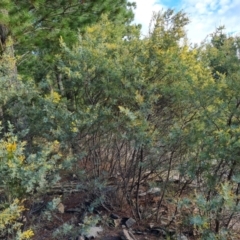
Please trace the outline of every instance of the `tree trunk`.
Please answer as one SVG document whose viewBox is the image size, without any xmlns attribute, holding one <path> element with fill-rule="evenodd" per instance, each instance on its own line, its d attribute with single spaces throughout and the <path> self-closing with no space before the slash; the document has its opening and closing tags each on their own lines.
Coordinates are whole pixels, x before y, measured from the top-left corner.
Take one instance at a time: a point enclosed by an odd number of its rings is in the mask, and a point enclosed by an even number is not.
<svg viewBox="0 0 240 240">
<path fill-rule="evenodd" d="M 13 41 L 10 35 L 10 30 L 6 24 L 2 23 L 0 23 L 0 59 L 3 60 L 4 68 L 3 76 L 9 76 L 10 85 L 11 84 L 16 83 L 17 79 L 17 69 L 14 51 L 13 42 Z M 2 10 L 0 10 L 0 13 L 6 16 L 8 16 L 8 11 L 4 9 Z"/>
</svg>

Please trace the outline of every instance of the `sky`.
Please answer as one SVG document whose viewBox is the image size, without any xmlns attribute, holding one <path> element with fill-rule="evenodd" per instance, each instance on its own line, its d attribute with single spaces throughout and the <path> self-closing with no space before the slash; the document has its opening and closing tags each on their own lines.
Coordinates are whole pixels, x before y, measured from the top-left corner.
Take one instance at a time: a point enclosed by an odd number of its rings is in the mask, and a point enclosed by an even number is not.
<svg viewBox="0 0 240 240">
<path fill-rule="evenodd" d="M 190 43 L 198 43 L 198 44 L 202 41 L 218 27 L 224 25 L 226 29 L 225 32 L 230 35 L 240 35 L 240 0 L 175 0 L 131 0 L 137 3 L 137 7 L 135 13 L 135 23 L 139 23 L 142 24 L 142 32 L 145 36 L 148 32 L 149 25 L 153 12 L 164 10 L 171 8 L 177 11 L 181 10 L 186 13 L 190 20 L 190 22 L 186 28 L 188 38 Z"/>
</svg>

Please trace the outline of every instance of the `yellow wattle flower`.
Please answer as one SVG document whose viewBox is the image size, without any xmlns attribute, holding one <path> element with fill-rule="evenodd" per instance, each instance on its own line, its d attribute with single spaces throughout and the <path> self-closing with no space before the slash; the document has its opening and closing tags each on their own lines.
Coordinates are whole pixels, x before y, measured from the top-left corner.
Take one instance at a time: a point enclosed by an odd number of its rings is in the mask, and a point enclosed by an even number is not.
<svg viewBox="0 0 240 240">
<path fill-rule="evenodd" d="M 24 231 L 21 235 L 20 239 L 23 240 L 32 238 L 34 235 L 33 231 L 31 230 L 26 230 L 28 231 Z"/>
<path fill-rule="evenodd" d="M 6 144 L 6 148 L 8 153 L 12 153 L 16 151 L 17 147 L 17 145 L 14 141 L 14 143 L 8 143 Z"/>
<path fill-rule="evenodd" d="M 61 99 L 61 97 L 58 93 L 53 91 L 52 93 L 53 103 L 59 103 Z"/>
</svg>

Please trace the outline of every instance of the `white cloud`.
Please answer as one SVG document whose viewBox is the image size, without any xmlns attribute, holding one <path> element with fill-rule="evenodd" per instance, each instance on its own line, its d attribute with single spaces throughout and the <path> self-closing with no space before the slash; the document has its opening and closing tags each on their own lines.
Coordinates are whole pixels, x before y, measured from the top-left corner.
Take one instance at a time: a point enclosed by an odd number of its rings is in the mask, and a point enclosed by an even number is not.
<svg viewBox="0 0 240 240">
<path fill-rule="evenodd" d="M 190 24 L 186 28 L 190 42 L 199 43 L 203 40 L 210 34 L 215 31 L 216 27 L 223 25 L 226 27 L 226 32 L 240 32 L 240 24 L 239 26 L 240 19 L 239 15 L 240 11 L 240 0 L 179 0 L 176 3 L 178 9 L 182 9 L 189 16 L 190 20 Z M 145 36 L 148 32 L 149 25 L 153 11 L 157 12 L 175 6 L 167 6 L 161 3 L 161 0 L 133 0 L 137 3 L 137 8 L 135 11 L 135 23 L 139 23 L 142 24 L 142 32 Z"/>
<path fill-rule="evenodd" d="M 240 29 L 239 22 L 240 3 L 239 0 L 219 0 L 221 1 L 213 0 L 214 1 L 206 0 L 202 0 L 200 3 L 199 0 L 184 0 L 183 5 L 183 10 L 187 13 L 189 17 L 191 22 L 186 28 L 188 32 L 188 36 L 191 42 L 196 43 L 200 43 L 208 35 L 215 31 L 216 27 L 223 25 L 226 27 L 226 32 L 239 32 Z"/>
<path fill-rule="evenodd" d="M 154 0 L 134 0 L 135 3 L 136 1 L 137 7 L 135 11 L 134 10 L 135 15 L 135 19 L 134 22 L 138 24 L 142 24 L 142 32 L 145 36 L 148 32 L 149 26 L 153 13 L 153 12 L 157 12 L 167 8 L 163 5 L 158 2 L 160 1 Z"/>
</svg>

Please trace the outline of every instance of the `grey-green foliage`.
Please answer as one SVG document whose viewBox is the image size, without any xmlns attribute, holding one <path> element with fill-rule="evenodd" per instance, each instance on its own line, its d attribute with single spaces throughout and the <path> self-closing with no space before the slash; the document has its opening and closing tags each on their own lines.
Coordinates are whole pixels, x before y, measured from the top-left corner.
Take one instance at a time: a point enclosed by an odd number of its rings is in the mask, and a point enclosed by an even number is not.
<svg viewBox="0 0 240 240">
<path fill-rule="evenodd" d="M 192 106 L 197 110 L 195 115 L 183 132 L 183 142 L 187 147 L 187 151 L 185 157 L 185 163 L 181 169 L 183 175 L 188 176 L 194 180 L 198 187 L 198 192 L 196 199 L 196 205 L 200 210 L 201 216 L 199 215 L 192 218 L 195 225 L 202 229 L 202 239 L 206 239 L 211 236 L 215 236 L 215 238 L 226 239 L 226 234 L 231 234 L 230 225 L 231 220 L 235 218 L 239 212 L 239 206 L 237 198 L 239 190 L 239 185 L 236 177 L 239 170 L 239 103 L 239 81 L 240 61 L 237 55 L 239 47 L 239 37 L 227 37 L 220 28 L 213 34 L 211 43 L 207 43 L 199 49 L 199 57 L 209 70 L 212 76 L 201 85 L 192 85 L 193 96 L 191 95 Z M 199 202 L 201 198 L 203 201 Z M 202 197 L 199 198 L 198 194 Z"/>
<path fill-rule="evenodd" d="M 130 187 L 130 195 L 138 189 L 137 185 L 130 182 L 131 178 L 139 182 L 144 178 L 143 172 L 148 171 L 156 172 L 161 171 L 165 173 L 170 169 L 176 168 L 178 161 L 181 157 L 184 149 L 181 144 L 181 125 L 185 125 L 192 113 L 186 112 L 186 107 L 193 105 L 185 97 L 188 91 L 189 81 L 193 81 L 195 76 L 203 81 L 201 74 L 203 69 L 194 54 L 187 47 L 181 48 L 178 43 L 184 36 L 184 26 L 187 22 L 185 15 L 181 13 L 175 15 L 171 10 L 166 13 L 159 13 L 154 19 L 156 25 L 149 37 L 140 40 L 138 28 L 132 27 L 131 32 L 126 33 L 124 27 L 110 22 L 105 15 L 100 23 L 87 27 L 84 35 L 79 35 L 79 41 L 73 48 L 69 47 L 61 40 L 62 58 L 58 65 L 63 77 L 64 89 L 72 94 L 69 102 L 74 116 L 73 126 L 77 137 L 74 144 L 86 153 L 88 164 L 93 168 L 94 176 L 103 177 L 103 170 L 108 171 L 110 175 L 119 172 L 125 187 L 125 192 Z M 189 66 L 193 69 L 189 74 L 186 70 Z M 130 197 L 137 198 L 135 194 Z M 172 43 L 168 45 L 170 39 Z"/>
<path fill-rule="evenodd" d="M 30 154 L 29 162 L 34 162 L 38 157 L 56 161 L 57 167 L 63 166 L 62 159 L 74 158 L 80 160 L 76 166 L 76 171 L 84 169 L 87 181 L 96 181 L 88 191 L 97 191 L 97 197 L 103 188 L 102 183 L 111 176 L 119 178 L 123 188 L 121 201 L 125 197 L 140 220 L 144 210 L 140 211 L 138 194 L 140 183 L 155 174 L 161 175 L 163 181 L 161 185 L 161 195 L 157 205 L 159 211 L 171 185 L 171 173 L 178 172 L 186 187 L 191 181 L 199 188 L 192 200 L 201 213 L 191 217 L 189 224 L 197 229 L 200 237 L 204 238 L 223 237 L 231 219 L 239 210 L 238 202 L 239 182 L 239 90 L 239 59 L 237 55 L 239 48 L 239 38 L 228 37 L 218 31 L 213 35 L 212 42 L 198 48 L 192 48 L 187 44 L 184 28 L 188 21 L 185 14 L 168 11 L 153 15 L 153 28 L 147 37 L 141 39 L 138 26 L 126 26 L 110 20 L 105 14 L 98 23 L 87 26 L 84 32 L 74 32 L 75 44 L 63 34 L 57 54 L 51 49 L 53 60 L 41 48 L 40 55 L 32 53 L 33 58 L 43 57 L 43 66 L 49 61 L 53 63 L 47 74 L 43 73 L 44 69 L 40 69 L 41 74 L 32 80 L 30 78 L 10 84 L 9 76 L 2 74 L 2 91 L 0 97 L 2 112 L 3 132 L 7 132 L 9 120 L 14 124 L 18 137 L 27 142 L 26 152 Z M 48 149 L 55 140 L 61 142 L 55 144 L 55 152 L 61 153 L 61 160 L 50 154 L 38 155 L 39 151 L 44 144 Z M 61 230 L 67 234 L 72 228 L 67 225 Z M 60 81 L 60 86 L 56 82 L 56 72 Z M 71 165 L 66 160 L 66 166 Z M 115 191 L 111 197 L 119 192 Z M 155 213 L 158 220 L 159 213 Z M 34 74 L 40 72 L 33 70 Z M 32 62 L 27 62 L 26 67 Z M 40 83 L 36 87 L 35 82 Z M 182 193 L 183 188 L 178 190 Z"/>
<path fill-rule="evenodd" d="M 62 240 L 66 239 L 67 238 L 72 240 L 77 238 L 81 236 L 83 232 L 81 226 L 75 226 L 72 224 L 68 223 L 64 223 L 63 225 L 59 227 L 53 232 L 52 237 L 53 239 Z"/>
<path fill-rule="evenodd" d="M 54 143 L 46 143 L 44 147 L 40 149 L 34 154 L 25 153 L 25 142 L 20 141 L 17 137 L 13 132 L 14 128 L 9 123 L 9 132 L 4 134 L 0 141 L 1 145 L 0 150 L 0 168 L 1 182 L 0 180 L 1 187 L 4 192 L 4 196 L 10 202 L 17 198 L 21 199 L 25 196 L 32 195 L 37 193 L 45 192 L 48 186 L 55 183 L 59 180 L 58 172 L 62 165 L 56 165 L 60 158 L 60 154 L 54 153 Z"/>
</svg>

